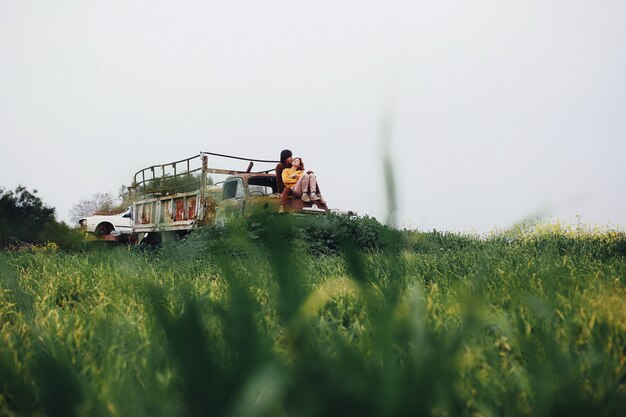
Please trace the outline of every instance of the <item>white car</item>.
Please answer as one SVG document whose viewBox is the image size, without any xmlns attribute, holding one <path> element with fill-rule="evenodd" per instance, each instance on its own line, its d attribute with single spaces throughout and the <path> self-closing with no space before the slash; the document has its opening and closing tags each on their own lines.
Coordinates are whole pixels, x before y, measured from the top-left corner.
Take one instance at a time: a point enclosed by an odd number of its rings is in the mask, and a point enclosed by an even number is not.
<svg viewBox="0 0 626 417">
<path fill-rule="evenodd" d="M 79 223 L 83 231 L 96 235 L 98 237 L 112 236 L 121 237 L 128 237 L 133 234 L 132 223 L 132 208 L 130 207 L 122 213 L 113 215 L 95 215 L 79 219 Z"/>
</svg>

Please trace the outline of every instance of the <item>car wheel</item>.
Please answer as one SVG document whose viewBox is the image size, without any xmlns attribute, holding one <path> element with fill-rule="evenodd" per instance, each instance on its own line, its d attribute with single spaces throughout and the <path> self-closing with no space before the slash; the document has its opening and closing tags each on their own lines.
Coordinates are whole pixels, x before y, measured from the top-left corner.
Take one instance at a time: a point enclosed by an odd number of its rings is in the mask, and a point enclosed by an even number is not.
<svg viewBox="0 0 626 417">
<path fill-rule="evenodd" d="M 95 230 L 95 234 L 98 236 L 103 236 L 111 234 L 111 233 L 114 229 L 114 227 L 109 223 L 102 223 L 97 226 Z"/>
</svg>

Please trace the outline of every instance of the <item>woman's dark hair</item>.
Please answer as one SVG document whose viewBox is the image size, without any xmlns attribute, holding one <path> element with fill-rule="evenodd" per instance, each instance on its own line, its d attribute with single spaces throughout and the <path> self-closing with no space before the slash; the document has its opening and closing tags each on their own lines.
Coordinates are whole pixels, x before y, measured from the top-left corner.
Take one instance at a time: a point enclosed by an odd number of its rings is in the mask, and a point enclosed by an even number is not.
<svg viewBox="0 0 626 417">
<path fill-rule="evenodd" d="M 292 157 L 292 151 L 285 149 L 286 150 L 282 150 L 280 154 L 280 162 L 284 164 L 286 164 L 285 160 L 290 157 Z"/>
</svg>

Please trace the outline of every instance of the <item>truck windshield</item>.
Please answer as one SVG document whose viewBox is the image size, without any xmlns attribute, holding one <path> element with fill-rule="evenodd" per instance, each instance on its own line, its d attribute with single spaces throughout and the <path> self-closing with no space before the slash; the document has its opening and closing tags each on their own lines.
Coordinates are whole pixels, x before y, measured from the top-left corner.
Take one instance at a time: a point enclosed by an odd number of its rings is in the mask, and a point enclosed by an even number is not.
<svg viewBox="0 0 626 417">
<path fill-rule="evenodd" d="M 266 195 L 273 194 L 273 191 L 271 187 L 258 185 L 250 185 L 249 187 L 249 191 L 250 195 L 254 196 L 255 195 Z"/>
<path fill-rule="evenodd" d="M 267 177 L 252 177 L 248 179 L 248 185 L 249 191 L 251 195 L 267 195 L 275 193 L 277 189 L 276 180 L 275 176 Z"/>
<path fill-rule="evenodd" d="M 223 191 L 223 199 L 240 198 L 244 198 L 243 184 L 242 180 L 239 178 L 235 179 L 224 182 Z"/>
</svg>

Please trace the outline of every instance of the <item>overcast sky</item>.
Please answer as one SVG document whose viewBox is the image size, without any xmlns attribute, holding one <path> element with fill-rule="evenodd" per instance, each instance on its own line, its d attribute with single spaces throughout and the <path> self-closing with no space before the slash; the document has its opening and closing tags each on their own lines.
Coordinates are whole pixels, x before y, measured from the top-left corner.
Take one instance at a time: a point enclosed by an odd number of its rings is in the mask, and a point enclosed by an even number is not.
<svg viewBox="0 0 626 417">
<path fill-rule="evenodd" d="M 505 228 L 531 215 L 574 221 L 578 213 L 583 221 L 626 226 L 626 2 L 622 0 L 580 1 L 314 1 L 46 1 L 0 0 L 0 187 L 8 189 L 20 184 L 36 189 L 62 220 L 67 220 L 73 203 L 96 192 L 115 192 L 141 168 L 209 151 L 276 160 L 281 149 L 290 148 L 315 171 L 331 207 L 356 210 L 385 220 L 388 212 L 383 175 L 381 125 L 386 117 L 391 125 L 390 144 L 398 192 L 398 224 L 426 230 L 486 231 L 496 227 Z"/>
</svg>

